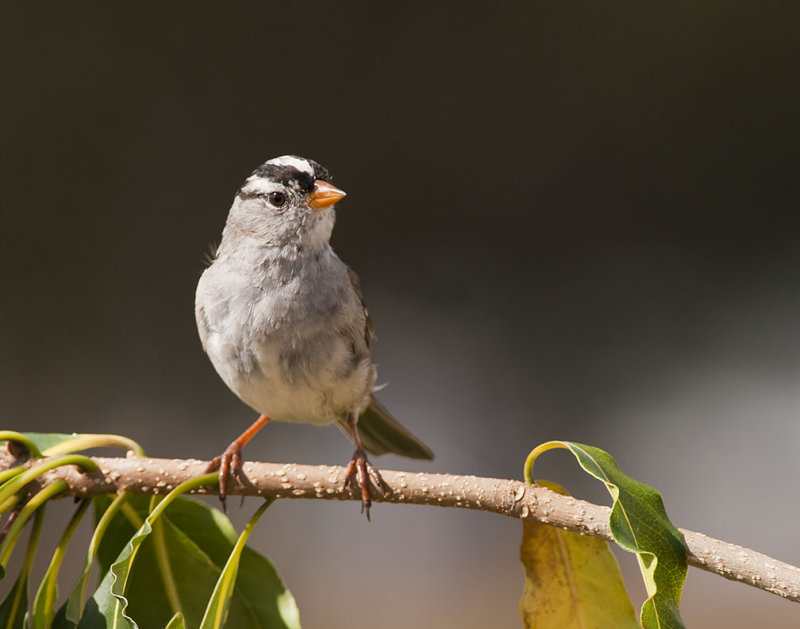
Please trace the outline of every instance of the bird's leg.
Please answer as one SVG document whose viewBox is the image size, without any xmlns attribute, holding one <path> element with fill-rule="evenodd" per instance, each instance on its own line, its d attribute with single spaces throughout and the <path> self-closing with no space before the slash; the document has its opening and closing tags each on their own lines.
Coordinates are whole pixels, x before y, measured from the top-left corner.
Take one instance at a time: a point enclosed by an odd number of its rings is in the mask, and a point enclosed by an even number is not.
<svg viewBox="0 0 800 629">
<path fill-rule="evenodd" d="M 226 499 L 230 479 L 238 477 L 242 471 L 241 450 L 270 419 L 265 415 L 261 415 L 254 423 L 229 445 L 223 453 L 211 460 L 206 470 L 207 474 L 219 469 L 219 497 L 225 511 L 226 505 Z"/>
<path fill-rule="evenodd" d="M 345 487 L 353 488 L 357 486 L 361 490 L 362 512 L 366 514 L 367 519 L 370 520 L 370 513 L 371 499 L 369 494 L 370 480 L 374 487 L 384 495 L 391 492 L 390 488 L 385 482 L 378 471 L 367 458 L 367 454 L 362 446 L 357 427 L 357 417 L 351 413 L 347 420 L 356 448 L 353 456 L 347 467 L 345 475 Z"/>
</svg>

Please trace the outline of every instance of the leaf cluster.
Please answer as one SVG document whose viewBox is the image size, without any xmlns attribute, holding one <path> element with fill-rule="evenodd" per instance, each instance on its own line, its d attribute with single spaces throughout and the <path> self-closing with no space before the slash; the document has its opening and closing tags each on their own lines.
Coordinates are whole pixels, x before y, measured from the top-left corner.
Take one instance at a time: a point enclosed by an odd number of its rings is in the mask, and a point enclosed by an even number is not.
<svg viewBox="0 0 800 629">
<path fill-rule="evenodd" d="M 39 545 L 47 500 L 64 491 L 64 483 L 53 483 L 26 499 L 22 489 L 49 469 L 62 465 L 78 465 L 90 470 L 94 462 L 85 456 L 73 454 L 74 449 L 119 445 L 138 455 L 142 449 L 128 439 L 107 435 L 40 435 L 3 432 L 0 437 L 27 449 L 34 458 L 49 456 L 45 462 L 11 468 L 0 475 L 0 506 L 8 514 L 0 547 L 1 576 L 28 520 L 34 520 L 19 574 L 0 606 L 0 629 L 81 629 L 154 627 L 216 629 L 227 625 L 249 629 L 280 628 L 299 629 L 299 614 L 292 596 L 269 561 L 245 545 L 253 527 L 272 501 L 265 501 L 239 536 L 223 512 L 181 494 L 201 485 L 213 485 L 218 479 L 212 474 L 185 482 L 165 496 L 146 496 L 123 493 L 114 497 L 102 496 L 81 500 L 52 553 L 50 563 L 29 605 L 32 566 Z M 94 527 L 83 570 L 64 601 L 59 605 L 58 577 L 64 556 L 78 525 L 90 507 L 94 514 Z M 94 570 L 98 573 L 96 587 L 88 586 Z"/>
</svg>

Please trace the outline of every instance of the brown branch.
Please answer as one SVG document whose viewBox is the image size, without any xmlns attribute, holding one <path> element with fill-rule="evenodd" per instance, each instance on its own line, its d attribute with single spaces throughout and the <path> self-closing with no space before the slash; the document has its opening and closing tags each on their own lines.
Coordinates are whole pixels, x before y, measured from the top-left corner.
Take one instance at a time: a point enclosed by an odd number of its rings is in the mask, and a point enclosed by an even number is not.
<svg viewBox="0 0 800 629">
<path fill-rule="evenodd" d="M 493 512 L 516 518 L 533 519 L 568 530 L 613 541 L 608 525 L 609 508 L 552 492 L 545 488 L 528 486 L 518 481 L 489 478 L 381 470 L 381 474 L 393 491 L 390 495 L 374 498 L 378 501 L 457 507 Z M 94 458 L 100 468 L 87 475 L 70 466 L 57 468 L 43 476 L 37 484 L 46 485 L 60 478 L 67 482 L 69 489 L 62 496 L 87 496 L 128 491 L 145 494 L 166 493 L 182 482 L 203 474 L 208 462 L 195 460 L 136 458 Z M 800 569 L 752 550 L 682 529 L 689 551 L 688 564 L 775 594 L 800 603 Z M 344 467 L 250 462 L 244 465 L 246 480 L 229 493 L 236 495 L 288 498 L 316 498 L 342 500 L 360 499 L 358 495 L 344 487 Z M 0 471 L 10 466 L 14 459 L 0 456 Z M 217 487 L 200 488 L 197 493 L 216 494 Z"/>
</svg>

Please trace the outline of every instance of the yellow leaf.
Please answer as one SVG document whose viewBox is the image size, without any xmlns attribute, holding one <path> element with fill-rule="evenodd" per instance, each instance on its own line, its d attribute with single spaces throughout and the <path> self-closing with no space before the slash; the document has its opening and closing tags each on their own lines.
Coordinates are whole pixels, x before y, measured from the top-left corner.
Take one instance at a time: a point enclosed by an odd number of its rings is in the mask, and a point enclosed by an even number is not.
<svg viewBox="0 0 800 629">
<path fill-rule="evenodd" d="M 640 627 L 632 605 L 627 595 L 617 562 L 605 541 L 556 528 L 533 521 L 523 521 L 523 540 L 521 550 L 521 559 L 524 566 L 526 579 L 520 606 L 524 627 L 528 629 L 636 629 Z M 541 481 L 537 483 L 563 494 L 567 493 L 556 484 Z"/>
</svg>

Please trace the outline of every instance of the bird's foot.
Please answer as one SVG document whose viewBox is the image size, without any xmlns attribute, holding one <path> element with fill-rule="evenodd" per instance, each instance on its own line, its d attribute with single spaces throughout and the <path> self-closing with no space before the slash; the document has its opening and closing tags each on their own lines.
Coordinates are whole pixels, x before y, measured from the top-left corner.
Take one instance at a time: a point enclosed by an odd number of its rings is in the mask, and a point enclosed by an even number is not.
<svg viewBox="0 0 800 629">
<path fill-rule="evenodd" d="M 352 489 L 359 488 L 361 492 L 362 512 L 366 514 L 367 520 L 370 520 L 370 513 L 371 499 L 369 491 L 371 485 L 383 495 L 391 493 L 391 489 L 383 479 L 378 471 L 368 459 L 365 450 L 359 447 L 355 452 L 352 459 L 348 464 L 345 475 L 345 487 Z"/>
<path fill-rule="evenodd" d="M 206 469 L 207 474 L 219 470 L 219 498 L 222 504 L 223 511 L 227 512 L 226 505 L 226 500 L 231 481 L 235 481 L 242 473 L 242 446 L 235 441 L 233 441 L 222 454 L 212 459 Z"/>
</svg>

